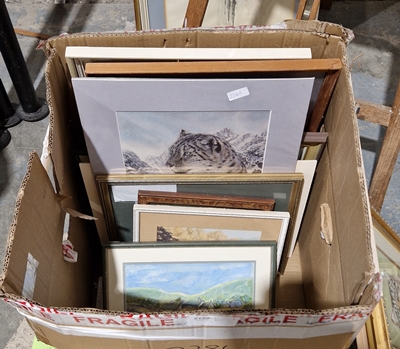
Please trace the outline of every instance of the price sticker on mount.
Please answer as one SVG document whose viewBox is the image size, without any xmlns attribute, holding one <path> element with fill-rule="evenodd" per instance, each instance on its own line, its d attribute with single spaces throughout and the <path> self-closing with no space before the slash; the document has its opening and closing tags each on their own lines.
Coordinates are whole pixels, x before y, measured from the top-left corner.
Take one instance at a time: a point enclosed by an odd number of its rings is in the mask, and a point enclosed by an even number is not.
<svg viewBox="0 0 400 349">
<path fill-rule="evenodd" d="M 249 95 L 250 94 L 248 89 L 247 87 L 243 87 L 245 88 L 238 89 L 227 93 L 227 94 L 229 101 L 232 101 Z"/>
</svg>

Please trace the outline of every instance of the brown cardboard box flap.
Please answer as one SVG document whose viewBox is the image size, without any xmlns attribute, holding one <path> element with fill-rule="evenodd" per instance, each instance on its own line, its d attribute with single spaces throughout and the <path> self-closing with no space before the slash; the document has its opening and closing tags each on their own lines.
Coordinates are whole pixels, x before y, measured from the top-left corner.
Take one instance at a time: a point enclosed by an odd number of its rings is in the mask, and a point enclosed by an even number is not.
<svg viewBox="0 0 400 349">
<path fill-rule="evenodd" d="M 28 163 L 27 171 L 18 194 L 13 221 L 10 227 L 3 272 L 0 278 L 1 296 L 12 297 L 16 294 L 28 299 L 34 299 L 35 303 L 50 305 L 67 306 L 80 304 L 85 305 L 91 304 L 91 295 L 86 291 L 93 280 L 92 272 L 87 269 L 92 266 L 88 261 L 88 252 L 81 252 L 81 238 L 72 232 L 75 226 L 85 225 L 85 220 L 78 218 L 71 218 L 69 223 L 71 231 L 69 238 L 78 249 L 81 257 L 77 263 L 71 264 L 64 260 L 62 250 L 62 243 L 65 221 L 65 213 L 55 192 L 47 173 L 41 163 L 37 153 L 31 152 Z"/>
</svg>

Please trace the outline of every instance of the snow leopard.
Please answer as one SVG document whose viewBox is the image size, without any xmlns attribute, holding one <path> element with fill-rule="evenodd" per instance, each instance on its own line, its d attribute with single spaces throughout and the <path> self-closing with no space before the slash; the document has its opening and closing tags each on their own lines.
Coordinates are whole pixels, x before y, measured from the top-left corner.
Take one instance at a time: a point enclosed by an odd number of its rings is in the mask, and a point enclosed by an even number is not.
<svg viewBox="0 0 400 349">
<path fill-rule="evenodd" d="M 202 133 L 191 133 L 184 130 L 181 130 L 177 140 L 168 148 L 168 157 L 166 164 L 174 173 L 246 173 L 246 168 L 240 156 L 227 141 L 215 135 Z"/>
</svg>

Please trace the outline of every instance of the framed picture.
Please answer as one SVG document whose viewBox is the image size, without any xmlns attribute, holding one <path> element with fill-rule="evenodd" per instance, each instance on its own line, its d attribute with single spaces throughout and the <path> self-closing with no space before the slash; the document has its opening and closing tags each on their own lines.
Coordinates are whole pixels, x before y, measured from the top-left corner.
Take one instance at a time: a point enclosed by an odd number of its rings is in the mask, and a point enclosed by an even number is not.
<svg viewBox="0 0 400 349">
<path fill-rule="evenodd" d="M 296 173 L 300 173 L 303 174 L 304 178 L 302 189 L 302 191 L 299 202 L 296 219 L 294 221 L 293 236 L 290 243 L 290 247 L 288 257 L 291 257 L 294 251 L 301 226 L 302 220 L 304 213 L 308 200 L 309 194 L 311 190 L 317 164 L 317 160 L 302 160 L 297 162 L 296 169 L 295 168 Z"/>
<path fill-rule="evenodd" d="M 314 83 L 307 115 L 306 130 L 311 130 L 315 132 L 306 132 L 308 138 L 320 132 L 320 124 L 331 96 L 342 66 L 341 59 L 277 59 L 273 60 L 261 60 L 197 61 L 139 62 L 88 62 L 85 66 L 85 75 L 93 77 L 156 77 L 160 78 L 175 77 L 196 78 L 200 76 L 204 78 L 270 78 L 304 78 L 309 77 L 314 78 Z M 314 153 L 319 148 L 312 145 Z M 307 159 L 311 159 L 309 154 Z"/>
<path fill-rule="evenodd" d="M 134 204 L 134 241 L 149 242 L 206 241 L 223 241 L 240 240 L 277 241 L 277 266 L 280 262 L 290 218 L 289 212 L 267 211 L 198 207 L 159 205 L 148 205 Z"/>
<path fill-rule="evenodd" d="M 315 160 L 319 161 L 325 147 L 327 140 L 328 136 L 328 132 L 305 132 L 303 138 L 302 142 L 300 147 L 299 158 L 303 160 Z"/>
<path fill-rule="evenodd" d="M 200 194 L 192 193 L 175 193 L 159 191 L 139 190 L 138 193 L 138 204 L 180 205 L 185 206 L 210 207 L 246 209 L 269 211 L 273 210 L 275 205 L 275 200 L 268 198 L 257 198 L 241 196 L 225 195 Z"/>
<path fill-rule="evenodd" d="M 276 272 L 276 242 L 256 241 L 258 242 L 226 242 L 222 244 L 209 243 L 147 244 L 138 243 L 134 244 L 109 244 L 104 246 L 106 305 L 108 310 L 134 312 L 194 311 L 212 309 L 218 310 L 267 309 L 273 307 Z"/>
<path fill-rule="evenodd" d="M 400 238 L 386 222 L 382 218 L 379 214 L 372 210 L 373 227 L 379 267 L 383 277 L 383 297 L 380 303 L 378 303 L 366 325 L 369 343 L 371 348 L 391 348 L 396 349 L 400 348 L 400 310 L 399 306 L 400 292 Z"/>
<path fill-rule="evenodd" d="M 165 15 L 164 0 L 133 0 L 134 5 L 135 17 L 136 30 L 162 29 L 166 28 Z"/>
<path fill-rule="evenodd" d="M 245 25 L 254 25 L 258 26 L 273 25 L 287 19 L 295 19 L 298 5 L 296 0 L 276 0 L 272 1 L 252 0 L 237 0 L 234 2 L 225 2 L 222 0 L 216 0 L 208 2 L 204 18 L 203 27 L 217 27 Z M 187 10 L 189 4 L 189 0 L 134 0 L 136 30 L 149 30 L 169 28 L 181 28 L 185 23 L 185 18 Z"/>
<path fill-rule="evenodd" d="M 285 173 L 294 172 L 302 137 L 314 79 L 310 78 L 287 79 L 168 79 L 102 78 L 74 78 L 72 82 L 91 164 L 94 174 L 129 173 L 137 174 L 148 173 L 157 174 L 180 173 L 253 173 L 257 172 L 272 173 Z"/>
<path fill-rule="evenodd" d="M 151 61 L 209 61 L 232 60 L 267 60 L 276 59 L 280 60 L 289 59 L 312 59 L 311 48 L 204 48 L 196 48 L 148 47 L 105 47 L 83 46 L 67 46 L 65 54 L 66 61 L 72 78 L 86 76 L 85 72 L 87 63 L 96 62 L 111 62 L 116 63 L 120 62 Z"/>
<path fill-rule="evenodd" d="M 231 174 L 219 175 L 213 174 L 207 175 L 203 174 L 195 175 L 97 175 L 96 179 L 111 241 L 123 241 L 128 242 L 133 241 L 133 205 L 138 203 L 138 193 L 142 190 L 154 190 L 175 193 L 222 195 L 267 199 L 271 198 L 275 200 L 275 211 L 288 212 L 292 218 L 295 216 L 302 191 L 304 175 L 293 173 L 291 174 L 243 174 L 239 175 Z"/>
<path fill-rule="evenodd" d="M 295 19 L 298 5 L 298 1 L 294 0 L 272 0 L 268 1 L 260 0 L 238 0 L 234 1 L 214 0 L 208 2 L 203 21 L 202 26 L 207 28 L 232 26 L 250 25 L 261 26 L 278 24 L 287 19 Z M 183 26 L 188 5 L 190 0 L 164 0 L 165 22 L 166 28 L 179 28 Z"/>
</svg>

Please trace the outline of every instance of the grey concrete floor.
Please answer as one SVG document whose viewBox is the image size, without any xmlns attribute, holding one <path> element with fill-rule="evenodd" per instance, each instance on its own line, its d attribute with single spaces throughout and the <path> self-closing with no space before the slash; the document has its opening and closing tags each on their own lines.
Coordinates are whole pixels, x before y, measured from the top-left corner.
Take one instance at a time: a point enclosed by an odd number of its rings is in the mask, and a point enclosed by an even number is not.
<svg viewBox="0 0 400 349">
<path fill-rule="evenodd" d="M 354 31 L 355 39 L 350 43 L 348 51 L 355 97 L 384 105 L 391 105 L 400 76 L 400 1 L 335 1 L 330 10 L 321 10 L 318 19 L 341 24 Z M 63 4 L 25 0 L 5 2 L 14 27 L 55 36 L 64 33 L 108 31 L 134 31 L 134 16 L 132 0 L 105 0 L 99 3 L 89 0 Z M 0 262 L 4 257 L 9 225 L 12 219 L 16 195 L 25 172 L 29 152 L 34 149 L 40 154 L 48 123 L 47 119 L 33 123 L 23 122 L 9 130 L 12 136 L 11 143 L 0 152 Z M 0 349 L 22 348 L 32 348 L 33 333 L 18 312 L 4 302 L 0 302 Z M 31 37 L 18 35 L 18 39 L 39 98 L 45 98 L 44 72 L 45 58 L 42 51 L 36 49 L 40 40 Z M 361 121 L 359 123 L 365 169 L 368 183 L 371 176 L 385 131 L 384 127 Z M 400 235 L 400 163 L 398 159 L 390 184 L 381 214 Z M 18 104 L 18 99 L 3 62 L 0 57 L 0 76 L 12 103 Z"/>
</svg>

